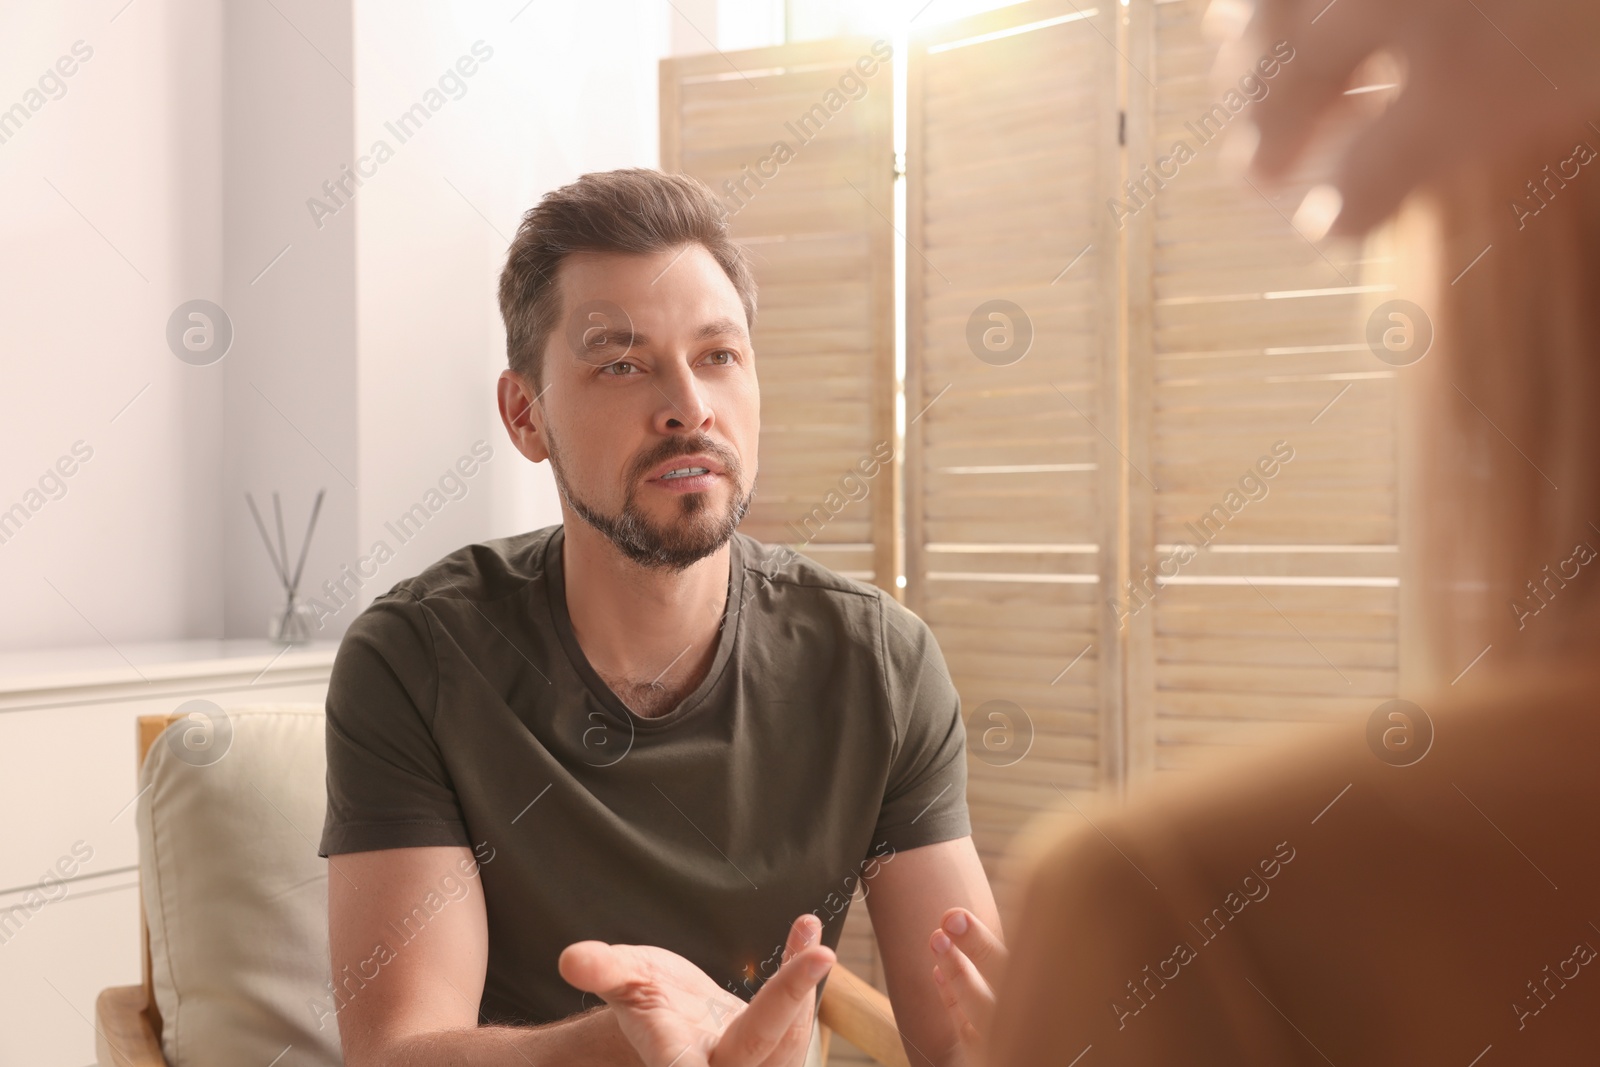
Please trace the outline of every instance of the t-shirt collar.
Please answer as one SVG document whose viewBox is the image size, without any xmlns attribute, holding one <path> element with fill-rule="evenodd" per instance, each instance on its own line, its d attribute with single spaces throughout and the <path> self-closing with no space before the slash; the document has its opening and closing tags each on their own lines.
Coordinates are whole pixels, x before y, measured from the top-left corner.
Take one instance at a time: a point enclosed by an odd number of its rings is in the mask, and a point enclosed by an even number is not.
<svg viewBox="0 0 1600 1067">
<path fill-rule="evenodd" d="M 620 722 L 628 723 L 631 729 L 648 730 L 670 727 L 693 715 L 718 683 L 731 657 L 736 643 L 744 583 L 745 557 L 744 536 L 736 531 L 729 541 L 729 581 L 722 625 L 718 633 L 718 646 L 710 669 L 697 688 L 668 713 L 653 717 L 640 716 L 627 708 L 592 667 L 577 640 L 567 607 L 563 562 L 564 526 L 557 526 L 545 544 L 544 563 L 545 585 L 551 624 L 558 636 L 573 671 L 597 701 Z"/>
</svg>

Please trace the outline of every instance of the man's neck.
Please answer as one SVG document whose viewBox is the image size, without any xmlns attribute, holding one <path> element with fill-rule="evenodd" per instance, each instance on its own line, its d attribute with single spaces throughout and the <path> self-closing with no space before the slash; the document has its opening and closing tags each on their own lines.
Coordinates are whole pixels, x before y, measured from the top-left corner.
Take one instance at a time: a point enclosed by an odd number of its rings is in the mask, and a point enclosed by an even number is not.
<svg viewBox="0 0 1600 1067">
<path fill-rule="evenodd" d="M 568 515 L 563 534 L 562 563 L 568 615 L 579 644 L 592 666 L 631 709 L 646 715 L 665 713 L 704 678 L 713 660 L 727 597 L 731 551 L 729 544 L 683 570 L 644 567 L 623 556 L 606 537 L 577 517 Z"/>
</svg>

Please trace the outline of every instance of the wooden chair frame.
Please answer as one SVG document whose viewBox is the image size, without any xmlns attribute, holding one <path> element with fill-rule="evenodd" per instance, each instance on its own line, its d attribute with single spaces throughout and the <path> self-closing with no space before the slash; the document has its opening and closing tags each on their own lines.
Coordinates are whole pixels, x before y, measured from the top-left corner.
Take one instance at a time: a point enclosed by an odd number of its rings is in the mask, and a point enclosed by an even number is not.
<svg viewBox="0 0 1600 1067">
<path fill-rule="evenodd" d="M 145 922 L 141 888 L 140 913 L 143 978 L 141 985 L 106 988 L 96 1000 L 96 1050 L 98 1067 L 168 1067 L 161 1048 L 162 1020 L 154 998 L 148 926 Z M 842 965 L 833 966 L 819 1005 L 822 1062 L 827 1063 L 831 1036 L 837 1032 L 879 1063 L 895 1067 L 909 1067 L 888 997 Z M 152 745 L 168 725 L 182 716 L 172 715 L 140 716 L 137 723 L 137 766 L 141 767 Z"/>
</svg>

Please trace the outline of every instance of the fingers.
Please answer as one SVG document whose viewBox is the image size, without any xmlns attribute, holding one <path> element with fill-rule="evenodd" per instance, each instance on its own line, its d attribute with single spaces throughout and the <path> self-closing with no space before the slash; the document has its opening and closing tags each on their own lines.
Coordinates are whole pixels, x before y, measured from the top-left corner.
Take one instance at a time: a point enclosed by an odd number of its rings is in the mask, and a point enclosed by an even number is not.
<svg viewBox="0 0 1600 1067">
<path fill-rule="evenodd" d="M 814 914 L 806 913 L 796 918 L 791 924 L 786 940 L 782 960 L 784 962 L 816 940 L 821 931 L 822 923 Z"/>
<path fill-rule="evenodd" d="M 959 1027 L 963 1023 L 973 1026 L 976 1032 L 987 1032 L 995 1008 L 995 995 L 992 986 L 962 951 L 940 932 L 934 935 L 935 943 L 942 943 L 942 949 L 936 945 L 935 951 L 939 959 L 934 968 L 933 976 L 947 1010 Z"/>
<path fill-rule="evenodd" d="M 1003 942 L 992 930 L 967 909 L 957 907 L 948 909 L 942 918 L 940 929 L 947 937 L 976 968 L 986 981 L 992 984 L 997 981 L 1000 973 L 1008 959 L 1008 953 Z M 941 952 L 939 945 L 930 943 L 936 953 Z M 937 940 L 939 931 L 935 932 L 934 939 Z"/>
<path fill-rule="evenodd" d="M 1213 0 L 1203 22 L 1211 39 L 1223 41 L 1213 71 L 1213 82 L 1232 85 L 1244 71 L 1258 74 L 1269 91 L 1250 108 L 1254 135 L 1249 144 L 1251 168 L 1258 178 L 1270 182 L 1289 180 L 1289 174 L 1319 135 L 1322 116 L 1340 102 L 1364 62 L 1393 39 L 1395 19 L 1369 0 L 1260 0 L 1245 22 L 1242 0 Z"/>
<path fill-rule="evenodd" d="M 933 976 L 940 993 L 940 997 L 948 1015 L 957 1031 L 957 1037 L 961 1044 L 970 1048 L 976 1048 L 981 1042 L 981 1033 L 968 1017 L 955 991 L 955 987 L 939 965 L 933 967 Z"/>
<path fill-rule="evenodd" d="M 626 998 L 629 991 L 639 985 L 639 976 L 635 962 L 624 949 L 599 941 L 591 940 L 570 944 L 558 957 L 558 970 L 564 980 L 576 988 L 594 993 L 608 1003 Z"/>
<path fill-rule="evenodd" d="M 967 909 L 950 908 L 943 916 L 941 926 L 930 936 L 930 947 L 936 958 L 933 976 L 942 1000 L 963 1044 L 972 1045 L 989 1029 L 995 1006 L 994 988 L 1009 958 L 1007 950 L 998 936 Z"/>
<path fill-rule="evenodd" d="M 1336 182 L 1342 204 L 1330 231 L 1337 236 L 1358 235 L 1366 232 L 1393 214 L 1406 194 L 1453 161 L 1454 148 L 1439 145 L 1420 135 L 1419 125 L 1426 125 L 1426 115 L 1421 114 L 1414 95 L 1403 95 L 1390 110 L 1360 133 L 1340 161 Z"/>
<path fill-rule="evenodd" d="M 1224 48 L 1217 69 L 1246 60 L 1251 49 L 1269 50 L 1281 63 L 1267 95 L 1256 103 L 1251 117 L 1254 129 L 1237 135 L 1240 144 L 1252 147 L 1250 170 L 1266 183 L 1296 180 L 1295 170 L 1305 164 L 1325 186 L 1313 189 L 1295 216 L 1295 227 L 1315 241 L 1326 234 L 1351 235 L 1364 233 L 1393 213 L 1403 197 L 1435 168 L 1437 151 L 1425 135 L 1429 127 L 1416 112 L 1417 94 L 1404 94 L 1389 107 L 1393 94 L 1363 93 L 1353 98 L 1346 93 L 1356 82 L 1388 84 L 1390 78 L 1374 78 L 1375 59 L 1398 47 L 1405 33 L 1402 16 L 1386 17 L 1367 0 L 1259 0 L 1248 31 Z M 1236 28 L 1239 19 L 1225 10 L 1212 21 Z"/>
<path fill-rule="evenodd" d="M 821 926 L 814 916 L 806 915 L 792 923 L 786 947 L 786 958 L 776 973 L 760 989 L 744 1011 L 737 1016 L 723 1033 L 710 1058 L 711 1067 L 753 1067 L 763 1062 L 786 1039 L 792 1042 L 808 1041 L 816 987 L 836 961 L 833 951 L 815 942 Z"/>
</svg>

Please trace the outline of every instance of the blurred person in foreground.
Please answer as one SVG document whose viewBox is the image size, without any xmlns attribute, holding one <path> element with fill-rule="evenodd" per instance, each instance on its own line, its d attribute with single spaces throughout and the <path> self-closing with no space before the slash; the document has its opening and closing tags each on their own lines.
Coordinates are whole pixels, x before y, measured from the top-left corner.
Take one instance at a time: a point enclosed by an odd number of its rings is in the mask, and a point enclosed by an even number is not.
<svg viewBox="0 0 1600 1067">
<path fill-rule="evenodd" d="M 1593 1062 L 1600 1023 L 1600 731 L 1600 418 L 1600 172 L 1588 174 L 1600 135 L 1600 4 L 1495 0 L 1268 0 L 1214 4 L 1208 21 L 1228 38 L 1218 70 L 1264 40 L 1293 40 L 1300 59 L 1255 111 L 1254 176 L 1284 187 L 1308 157 L 1334 160 L 1294 220 L 1308 236 L 1363 234 L 1398 211 L 1408 295 L 1429 312 L 1436 331 L 1431 354 L 1399 373 L 1406 406 L 1402 684 L 1422 713 L 1373 715 L 1328 726 L 1315 741 L 1149 790 L 1115 812 L 1041 818 L 1013 858 L 1026 877 L 1010 960 L 988 929 L 962 915 L 954 939 L 934 935 L 949 1010 L 993 1067 L 1123 1064 L 1493 1064 Z M 1381 68 L 1400 75 L 1383 107 L 1345 93 Z"/>
</svg>

